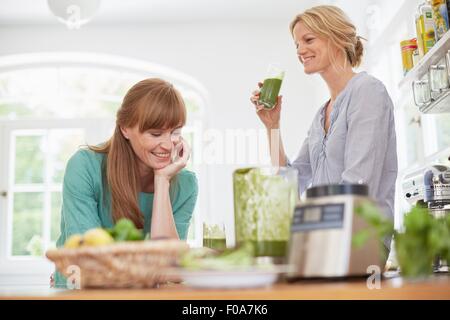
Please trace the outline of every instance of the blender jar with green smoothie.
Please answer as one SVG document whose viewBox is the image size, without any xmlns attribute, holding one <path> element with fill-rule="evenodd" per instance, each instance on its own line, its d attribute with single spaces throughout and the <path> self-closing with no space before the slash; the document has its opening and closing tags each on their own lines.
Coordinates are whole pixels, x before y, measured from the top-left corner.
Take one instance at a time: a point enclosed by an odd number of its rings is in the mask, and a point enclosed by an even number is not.
<svg viewBox="0 0 450 320">
<path fill-rule="evenodd" d="M 260 91 L 259 101 L 258 99 L 259 104 L 264 106 L 264 108 L 269 109 L 274 108 L 277 103 L 277 101 L 281 86 L 284 76 L 284 71 L 275 64 L 270 64 L 267 73 Z"/>
<path fill-rule="evenodd" d="M 287 243 L 290 237 L 290 227 L 294 210 L 298 197 L 298 190 L 297 169 L 283 167 L 260 167 L 239 169 L 234 172 L 233 177 L 236 245 L 240 245 L 246 242 L 252 243 L 257 257 L 286 257 Z"/>
</svg>

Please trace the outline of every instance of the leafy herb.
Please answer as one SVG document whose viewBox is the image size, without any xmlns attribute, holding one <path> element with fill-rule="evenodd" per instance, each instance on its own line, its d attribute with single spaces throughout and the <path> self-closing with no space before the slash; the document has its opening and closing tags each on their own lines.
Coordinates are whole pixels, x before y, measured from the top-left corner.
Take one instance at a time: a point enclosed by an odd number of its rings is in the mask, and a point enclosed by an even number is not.
<svg viewBox="0 0 450 320">
<path fill-rule="evenodd" d="M 361 230 L 353 236 L 352 241 L 352 245 L 357 248 L 361 248 L 367 242 L 369 238 L 373 237 L 379 240 L 380 256 L 385 260 L 387 260 L 387 251 L 384 244 L 384 239 L 388 237 L 392 237 L 394 230 L 394 226 L 391 220 L 383 216 L 377 206 L 375 206 L 372 202 L 368 201 L 363 201 L 354 211 L 367 222 L 369 226 L 366 228 Z"/>
<path fill-rule="evenodd" d="M 394 232 L 394 226 L 391 220 L 383 216 L 379 209 L 372 202 L 366 201 L 356 208 L 356 213 L 362 217 L 372 228 L 362 230 L 364 235 L 367 235 L 363 237 L 368 237 L 370 232 L 375 232 L 378 237 L 381 241 L 386 237 L 391 236 Z"/>
<path fill-rule="evenodd" d="M 436 218 L 430 214 L 426 207 L 416 206 L 406 213 L 404 219 L 404 228 L 403 232 L 395 231 L 392 221 L 386 218 L 382 215 L 377 207 L 369 202 L 365 202 L 354 211 L 359 215 L 368 223 L 370 227 L 362 230 L 353 237 L 352 241 L 353 245 L 361 248 L 374 231 L 381 243 L 386 236 L 393 234 L 397 258 L 402 274 L 407 277 L 418 277 L 428 275 L 433 272 L 433 262 L 439 258 L 450 262 L 450 215 L 440 218 Z"/>
<path fill-rule="evenodd" d="M 431 215 L 427 209 L 417 206 L 412 208 L 410 212 L 405 215 L 404 222 L 405 229 L 403 233 L 396 232 L 395 237 L 396 252 L 402 274 L 412 277 L 424 276 L 432 273 L 432 266 L 435 259 L 440 258 L 450 262 L 450 216 L 440 218 L 436 218 Z"/>
</svg>

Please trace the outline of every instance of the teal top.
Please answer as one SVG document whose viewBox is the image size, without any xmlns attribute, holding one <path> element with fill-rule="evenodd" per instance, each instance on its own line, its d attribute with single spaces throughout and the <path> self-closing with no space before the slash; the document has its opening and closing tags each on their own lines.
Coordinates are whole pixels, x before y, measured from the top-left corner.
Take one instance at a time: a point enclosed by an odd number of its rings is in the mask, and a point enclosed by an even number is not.
<svg viewBox="0 0 450 320">
<path fill-rule="evenodd" d="M 105 155 L 88 149 L 80 149 L 69 159 L 66 169 L 63 184 L 61 218 L 61 234 L 57 241 L 57 247 L 63 246 L 67 238 L 74 234 L 82 234 L 88 230 L 99 227 L 108 229 L 114 225 L 110 209 L 110 196 L 103 183 L 102 174 L 102 169 L 105 159 Z M 196 176 L 193 172 L 184 169 L 177 174 L 178 191 L 171 201 L 175 224 L 180 239 L 186 240 L 190 221 L 194 210 L 198 193 L 198 184 Z M 139 192 L 139 205 L 144 217 L 144 234 L 150 231 L 154 193 Z M 55 271 L 55 287 L 66 287 L 66 279 Z"/>
</svg>

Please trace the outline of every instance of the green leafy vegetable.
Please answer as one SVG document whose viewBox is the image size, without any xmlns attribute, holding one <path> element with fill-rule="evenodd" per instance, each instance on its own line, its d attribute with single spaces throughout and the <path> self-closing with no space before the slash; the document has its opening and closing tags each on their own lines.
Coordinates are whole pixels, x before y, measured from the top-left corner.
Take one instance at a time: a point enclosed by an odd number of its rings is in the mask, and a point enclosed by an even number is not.
<svg viewBox="0 0 450 320">
<path fill-rule="evenodd" d="M 228 249 L 220 253 L 206 248 L 192 249 L 183 256 L 180 261 L 180 266 L 188 269 L 201 270 L 226 270 L 237 267 L 251 267 L 254 263 L 254 249 L 251 243 L 246 243 L 236 249 Z"/>
<path fill-rule="evenodd" d="M 107 229 L 108 233 L 113 237 L 116 242 L 127 241 L 137 241 L 144 240 L 144 235 L 142 230 L 137 229 L 132 221 L 126 218 L 122 218 L 116 222 L 113 228 Z"/>
<path fill-rule="evenodd" d="M 412 208 L 410 212 L 405 215 L 404 222 L 405 229 L 403 233 L 396 232 L 395 237 L 396 252 L 402 274 L 411 277 L 425 276 L 432 273 L 433 269 L 432 266 L 435 259 L 440 258 L 450 262 L 450 216 L 438 218 L 433 217 L 429 212 L 427 208 L 417 206 Z"/>
<path fill-rule="evenodd" d="M 370 228 L 362 230 L 353 237 L 352 244 L 358 247 L 362 247 L 369 237 L 371 233 L 375 232 L 380 242 L 387 236 L 392 234 L 394 238 L 396 253 L 402 275 L 409 277 L 417 277 L 429 275 L 433 272 L 433 262 L 439 258 L 450 262 L 450 214 L 445 217 L 437 218 L 431 215 L 426 207 L 416 206 L 406 213 L 404 219 L 404 230 L 401 232 L 395 230 L 391 220 L 384 218 L 377 207 L 369 202 L 365 202 L 354 211 L 359 215 L 369 224 Z"/>
<path fill-rule="evenodd" d="M 391 220 L 384 217 L 377 206 L 373 203 L 369 201 L 364 201 L 355 209 L 355 213 L 361 217 L 366 221 L 369 226 L 366 228 L 361 230 L 353 236 L 352 241 L 352 245 L 358 248 L 362 248 L 369 238 L 374 237 L 379 240 L 380 253 L 380 257 L 387 261 L 387 251 L 384 244 L 384 239 L 393 235 L 394 231 L 394 226 Z"/>
</svg>

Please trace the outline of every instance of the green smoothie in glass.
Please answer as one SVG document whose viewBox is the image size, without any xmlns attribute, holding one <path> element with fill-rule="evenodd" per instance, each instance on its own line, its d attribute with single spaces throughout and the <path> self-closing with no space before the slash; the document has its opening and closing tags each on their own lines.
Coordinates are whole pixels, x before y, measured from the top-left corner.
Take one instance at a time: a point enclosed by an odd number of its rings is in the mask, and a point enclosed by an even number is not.
<svg viewBox="0 0 450 320">
<path fill-rule="evenodd" d="M 290 236 L 290 226 L 297 198 L 298 187 L 297 170 L 290 168 L 263 167 L 259 168 L 244 168 L 235 170 L 233 174 L 234 207 L 235 219 L 235 234 L 236 244 L 240 245 L 246 242 L 251 242 L 255 250 L 255 257 L 285 257 Z"/>
<path fill-rule="evenodd" d="M 224 224 L 220 223 L 215 224 L 211 224 L 203 223 L 203 246 L 206 247 L 217 250 L 224 250 L 227 248 L 226 243 L 226 237 Z"/>
<path fill-rule="evenodd" d="M 281 86 L 284 76 L 284 71 L 278 67 L 274 65 L 270 65 L 268 69 L 268 73 L 263 83 L 263 85 L 260 91 L 259 104 L 264 106 L 265 108 L 270 109 L 274 108 L 277 102 L 277 100 L 280 90 Z"/>
</svg>

